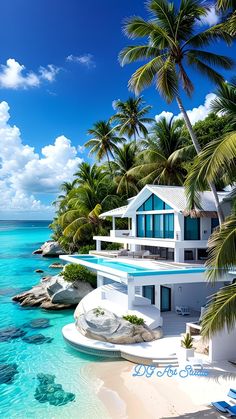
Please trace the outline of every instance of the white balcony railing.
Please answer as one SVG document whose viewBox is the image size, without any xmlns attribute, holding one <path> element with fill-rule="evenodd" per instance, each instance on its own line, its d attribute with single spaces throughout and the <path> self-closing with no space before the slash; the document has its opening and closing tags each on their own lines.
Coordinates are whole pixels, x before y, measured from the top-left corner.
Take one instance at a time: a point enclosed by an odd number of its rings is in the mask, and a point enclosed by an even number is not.
<svg viewBox="0 0 236 419">
<path fill-rule="evenodd" d="M 110 236 L 113 237 L 127 237 L 131 236 L 131 230 L 110 230 Z"/>
</svg>

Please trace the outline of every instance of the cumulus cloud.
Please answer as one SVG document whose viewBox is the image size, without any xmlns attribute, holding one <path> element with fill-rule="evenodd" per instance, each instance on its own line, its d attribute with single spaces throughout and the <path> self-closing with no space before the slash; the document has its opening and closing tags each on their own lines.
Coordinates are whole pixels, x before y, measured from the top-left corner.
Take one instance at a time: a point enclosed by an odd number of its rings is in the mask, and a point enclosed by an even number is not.
<svg viewBox="0 0 236 419">
<path fill-rule="evenodd" d="M 215 93 L 210 93 L 206 95 L 205 99 L 204 104 L 189 110 L 187 110 L 187 113 L 192 124 L 195 124 L 197 121 L 205 119 L 210 112 L 211 112 L 210 107 L 211 103 L 216 97 Z M 169 121 L 172 116 L 173 116 L 173 112 L 164 111 L 159 114 L 156 115 L 155 118 L 157 122 L 159 121 L 161 117 L 166 117 Z M 174 117 L 177 118 L 175 119 L 182 118 L 182 114 L 180 113 Z"/>
<path fill-rule="evenodd" d="M 71 54 L 70 55 L 66 57 L 66 61 L 71 62 L 78 63 L 87 67 L 88 68 L 95 68 L 96 66 L 96 64 L 94 60 L 94 56 L 92 54 L 88 53 L 78 56 Z"/>
<path fill-rule="evenodd" d="M 0 141 L 1 145 L 0 152 L 0 192 L 1 196 L 0 207 L 0 211 L 29 211 L 37 212 L 44 211 L 51 213 L 53 209 L 34 196 L 39 194 L 48 195 L 49 199 L 52 194 L 57 193 L 61 183 L 65 181 L 71 181 L 78 165 L 82 160 L 77 154 L 77 149 L 72 145 L 70 140 L 63 135 L 56 138 L 53 144 L 48 145 L 42 148 L 40 153 L 36 153 L 34 148 L 28 145 L 23 144 L 19 128 L 9 124 L 9 105 L 5 102 L 0 102 Z"/>
<path fill-rule="evenodd" d="M 217 24 L 219 22 L 220 18 L 220 17 L 216 12 L 216 10 L 214 6 L 211 6 L 206 16 L 201 18 L 201 20 L 199 22 L 200 25 L 212 26 Z"/>
<path fill-rule="evenodd" d="M 160 119 L 164 117 L 165 118 L 166 118 L 168 122 L 169 122 L 173 115 L 173 113 L 171 112 L 166 111 L 162 111 L 161 113 L 155 116 L 156 123 L 157 121 L 158 123 Z"/>
<path fill-rule="evenodd" d="M 0 66 L 0 87 L 8 89 L 25 89 L 33 87 L 37 87 L 44 81 L 53 82 L 57 74 L 60 70 L 59 68 L 51 64 L 46 67 L 40 66 L 38 73 L 26 71 L 25 66 L 19 63 L 13 58 L 9 58 L 6 62 L 6 64 Z"/>
</svg>

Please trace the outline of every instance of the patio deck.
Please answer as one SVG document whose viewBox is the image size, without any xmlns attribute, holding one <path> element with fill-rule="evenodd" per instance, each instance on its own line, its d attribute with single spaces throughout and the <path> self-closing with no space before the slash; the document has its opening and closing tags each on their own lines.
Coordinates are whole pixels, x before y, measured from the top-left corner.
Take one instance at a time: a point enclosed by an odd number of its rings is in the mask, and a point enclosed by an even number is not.
<svg viewBox="0 0 236 419">
<path fill-rule="evenodd" d="M 178 336 L 182 333 L 186 333 L 186 323 L 193 323 L 198 321 L 200 316 L 200 312 L 192 311 L 190 315 L 185 316 L 179 315 L 172 311 L 168 312 L 162 312 L 161 315 L 163 319 L 163 324 L 162 328 L 163 328 L 164 337 Z"/>
</svg>

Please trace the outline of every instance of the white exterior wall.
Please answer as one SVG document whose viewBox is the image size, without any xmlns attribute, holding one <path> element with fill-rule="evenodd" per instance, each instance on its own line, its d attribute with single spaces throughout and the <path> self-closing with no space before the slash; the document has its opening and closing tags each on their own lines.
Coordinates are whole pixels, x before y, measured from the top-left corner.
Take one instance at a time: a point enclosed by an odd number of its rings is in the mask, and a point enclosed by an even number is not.
<svg viewBox="0 0 236 419">
<path fill-rule="evenodd" d="M 221 332 L 216 334 L 210 339 L 209 344 L 209 361 L 211 362 L 225 360 L 235 360 L 235 355 L 236 333 L 236 327 L 230 332 L 228 332 L 226 326 L 225 329 Z"/>
<path fill-rule="evenodd" d="M 195 310 L 200 312 L 201 306 L 205 305 L 207 301 L 207 297 L 213 294 L 219 290 L 219 289 L 225 285 L 221 282 L 218 282 L 213 288 L 210 284 L 204 283 L 193 283 L 183 284 L 185 283 L 173 285 L 173 310 L 178 305 L 186 305 Z"/>
<path fill-rule="evenodd" d="M 209 237 L 211 233 L 211 218 L 209 217 L 205 217 L 200 219 L 200 236 L 201 240 L 208 240 Z"/>
</svg>

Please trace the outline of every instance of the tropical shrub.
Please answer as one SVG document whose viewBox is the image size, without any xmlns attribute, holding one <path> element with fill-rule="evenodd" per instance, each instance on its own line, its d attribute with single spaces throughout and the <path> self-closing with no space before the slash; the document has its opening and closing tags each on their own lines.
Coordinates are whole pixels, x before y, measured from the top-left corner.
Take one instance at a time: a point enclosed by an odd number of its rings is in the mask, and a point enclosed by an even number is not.
<svg viewBox="0 0 236 419">
<path fill-rule="evenodd" d="M 65 281 L 72 282 L 81 281 L 90 283 L 95 289 L 96 287 L 96 275 L 94 274 L 85 267 L 80 265 L 74 264 L 67 264 L 64 269 L 60 274 L 64 279 Z"/>
<path fill-rule="evenodd" d="M 95 250 L 95 245 L 83 245 L 85 246 L 80 246 L 79 249 L 79 253 L 82 254 L 90 254 L 88 253 L 92 250 Z"/>
<path fill-rule="evenodd" d="M 123 319 L 128 321 L 133 324 L 138 325 L 144 325 L 144 319 L 139 317 L 135 315 L 125 315 L 124 314 Z"/>
<path fill-rule="evenodd" d="M 100 316 L 105 314 L 104 310 L 100 307 L 96 307 L 98 308 L 93 309 L 93 313 L 94 313 L 96 317 Z"/>
<path fill-rule="evenodd" d="M 181 346 L 186 349 L 191 349 L 193 346 L 193 339 L 189 333 L 186 333 L 181 341 Z"/>
</svg>

